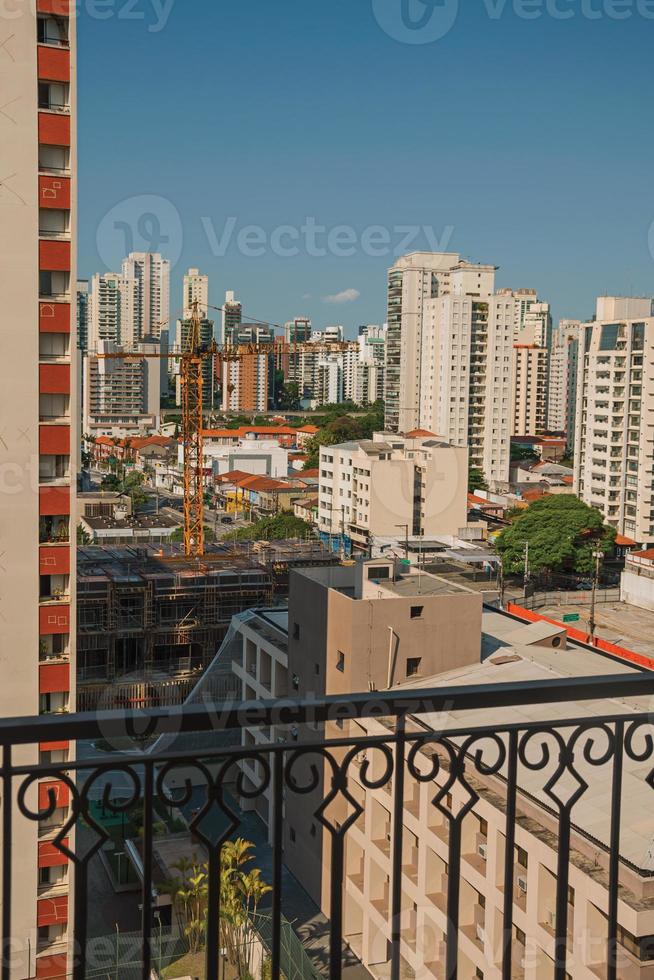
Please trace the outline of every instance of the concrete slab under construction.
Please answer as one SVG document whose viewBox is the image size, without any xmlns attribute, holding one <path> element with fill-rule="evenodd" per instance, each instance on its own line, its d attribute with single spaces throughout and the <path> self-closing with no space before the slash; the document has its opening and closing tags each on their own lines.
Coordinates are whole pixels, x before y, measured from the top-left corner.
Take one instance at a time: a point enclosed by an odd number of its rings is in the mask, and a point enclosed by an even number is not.
<svg viewBox="0 0 654 980">
<path fill-rule="evenodd" d="M 214 657 L 235 614 L 257 606 L 270 606 L 287 597 L 289 568 L 334 563 L 338 560 L 317 541 L 235 542 L 210 545 L 202 558 L 187 559 L 181 545 L 82 547 L 78 549 L 77 600 L 77 705 L 79 710 L 93 710 L 99 707 L 139 707 L 182 703 Z M 225 673 L 223 695 L 230 698 L 237 691 L 230 672 Z"/>
</svg>

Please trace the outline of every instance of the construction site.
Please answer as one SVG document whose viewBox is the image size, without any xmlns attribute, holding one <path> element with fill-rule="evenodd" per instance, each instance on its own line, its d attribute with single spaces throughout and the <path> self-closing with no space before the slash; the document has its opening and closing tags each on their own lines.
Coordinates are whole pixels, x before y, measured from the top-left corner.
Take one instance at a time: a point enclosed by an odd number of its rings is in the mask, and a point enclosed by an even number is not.
<svg viewBox="0 0 654 980">
<path fill-rule="evenodd" d="M 77 709 L 81 711 L 120 707 L 150 707 L 179 704 L 185 701 L 220 647 L 234 615 L 256 606 L 270 606 L 284 601 L 288 594 L 289 568 L 334 563 L 338 560 L 316 540 L 280 542 L 233 542 L 206 546 L 204 555 L 190 561 L 181 545 L 137 547 L 82 547 L 78 549 L 77 597 Z M 228 664 L 218 693 L 227 698 L 240 695 Z"/>
</svg>

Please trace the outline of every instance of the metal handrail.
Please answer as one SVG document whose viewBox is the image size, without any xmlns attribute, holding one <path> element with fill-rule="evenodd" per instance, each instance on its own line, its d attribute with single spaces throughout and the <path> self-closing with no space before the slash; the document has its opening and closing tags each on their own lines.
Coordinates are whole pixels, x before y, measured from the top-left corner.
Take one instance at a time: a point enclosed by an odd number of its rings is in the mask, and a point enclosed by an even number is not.
<svg viewBox="0 0 654 980">
<path fill-rule="evenodd" d="M 404 718 L 413 714 L 448 712 L 608 699 L 619 699 L 654 694 L 654 672 L 644 671 L 636 674 L 621 674 L 590 678 L 586 677 L 483 685 L 465 685 L 439 688 L 407 689 L 400 694 L 386 691 L 330 696 L 317 699 L 279 701 L 270 699 L 225 706 L 220 717 L 221 730 L 284 724 L 302 724 L 308 718 L 319 724 L 342 717 L 345 707 L 353 718 Z M 32 716 L 0 719 L 0 745 L 25 744 L 59 738 L 82 739 L 119 734 L 133 724 L 141 730 L 148 727 L 160 734 L 212 731 L 216 723 L 215 705 L 193 703 L 175 707 L 71 714 L 66 720 L 64 733 L 60 724 Z M 586 717 L 563 722 L 551 721 L 550 726 L 570 727 L 589 723 Z M 526 728 L 524 724 L 502 726 L 504 730 Z"/>
</svg>

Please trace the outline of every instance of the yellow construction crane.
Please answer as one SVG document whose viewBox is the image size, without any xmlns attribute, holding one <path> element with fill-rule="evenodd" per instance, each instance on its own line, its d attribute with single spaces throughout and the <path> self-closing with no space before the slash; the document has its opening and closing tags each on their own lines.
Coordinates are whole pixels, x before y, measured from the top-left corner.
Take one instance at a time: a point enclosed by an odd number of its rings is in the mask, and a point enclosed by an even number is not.
<svg viewBox="0 0 654 980">
<path fill-rule="evenodd" d="M 206 359 L 214 357 L 219 362 L 236 361 L 249 354 L 274 353 L 270 344 L 216 344 L 214 340 L 208 344 L 201 344 L 202 317 L 199 304 L 196 300 L 192 305 L 189 329 L 185 344 L 181 350 L 173 349 L 164 353 L 154 353 L 121 351 L 95 354 L 99 359 L 139 360 L 148 358 L 173 359 L 179 362 L 182 409 L 184 546 L 186 558 L 199 558 L 205 554 L 204 512 L 203 393 L 203 365 Z M 347 349 L 347 342 L 309 344 L 311 352 L 331 352 Z M 163 328 L 169 321 L 164 321 L 157 326 Z M 222 308 L 210 307 L 220 312 Z"/>
</svg>

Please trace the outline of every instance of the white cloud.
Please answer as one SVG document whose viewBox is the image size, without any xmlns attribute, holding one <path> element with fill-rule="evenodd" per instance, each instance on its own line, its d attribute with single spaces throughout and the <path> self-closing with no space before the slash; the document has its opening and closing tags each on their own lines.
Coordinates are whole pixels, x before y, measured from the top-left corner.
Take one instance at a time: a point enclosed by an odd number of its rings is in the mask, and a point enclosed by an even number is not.
<svg viewBox="0 0 654 980">
<path fill-rule="evenodd" d="M 356 301 L 360 297 L 360 292 L 353 288 L 349 288 L 336 294 L 321 297 L 323 302 L 333 304 L 342 304 Z"/>
</svg>

